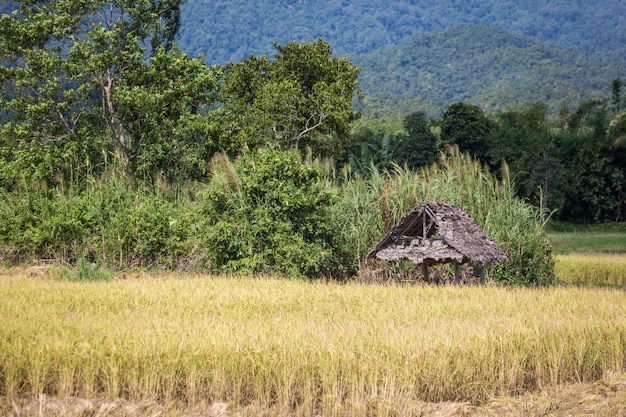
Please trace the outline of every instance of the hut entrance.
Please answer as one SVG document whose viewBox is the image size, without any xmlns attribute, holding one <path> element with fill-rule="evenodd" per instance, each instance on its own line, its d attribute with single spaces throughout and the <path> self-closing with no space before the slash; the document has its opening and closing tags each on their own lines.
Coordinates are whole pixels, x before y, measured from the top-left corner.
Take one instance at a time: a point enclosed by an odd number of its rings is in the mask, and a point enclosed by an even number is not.
<svg viewBox="0 0 626 417">
<path fill-rule="evenodd" d="M 367 258 L 374 258 L 386 261 L 397 261 L 407 260 L 419 266 L 424 280 L 429 281 L 429 268 L 435 265 L 444 264 L 454 264 L 454 282 L 461 282 L 461 266 L 466 264 L 473 269 L 472 275 L 480 281 L 484 281 L 484 268 L 486 264 L 498 262 L 502 263 L 507 261 L 506 254 L 493 242 L 488 240 L 484 232 L 478 227 L 469 214 L 451 205 L 441 203 L 430 202 L 419 205 L 401 219 L 383 238 L 373 250 L 368 253 Z"/>
</svg>

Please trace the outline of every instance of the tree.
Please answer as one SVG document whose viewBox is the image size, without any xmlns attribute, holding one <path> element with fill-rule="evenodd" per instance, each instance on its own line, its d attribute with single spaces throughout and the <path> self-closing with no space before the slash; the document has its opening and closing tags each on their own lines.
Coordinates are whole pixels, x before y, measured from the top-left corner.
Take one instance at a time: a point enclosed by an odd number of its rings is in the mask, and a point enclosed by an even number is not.
<svg viewBox="0 0 626 417">
<path fill-rule="evenodd" d="M 173 45 L 173 39 L 179 25 L 179 8 L 184 0 L 89 0 L 78 2 L 71 0 L 48 0 L 37 2 L 22 0 L 19 12 L 1 17 L 0 42 L 0 59 L 3 65 L 0 75 L 0 87 L 4 92 L 0 107 L 9 114 L 10 120 L 0 131 L 1 138 L 27 153 L 56 150 L 56 158 L 76 159 L 76 149 L 83 149 L 82 157 L 91 159 L 110 152 L 117 156 L 129 175 L 148 170 L 155 166 L 137 166 L 150 159 L 145 157 L 146 152 L 154 155 L 171 144 L 190 137 L 208 143 L 207 126 L 200 126 L 198 115 L 201 108 L 211 103 L 210 90 L 216 87 L 216 78 L 200 60 L 188 58 Z M 170 154 L 169 164 L 179 162 L 178 156 Z"/>
<path fill-rule="evenodd" d="M 590 102 L 583 102 L 573 114 L 576 122 L 580 121 L 581 125 L 573 124 L 555 146 L 562 168 L 559 184 L 562 189 L 562 208 L 558 215 L 562 220 L 585 222 L 602 222 L 623 220 L 626 200 L 626 173 L 624 162 L 620 157 L 620 149 L 615 146 L 613 131 L 610 127 L 611 120 L 609 106 Z"/>
<path fill-rule="evenodd" d="M 618 114 L 622 109 L 622 100 L 623 102 L 622 94 L 623 82 L 620 77 L 612 80 L 611 86 L 612 88 L 612 106 L 613 114 Z"/>
<path fill-rule="evenodd" d="M 42 180 L 58 170 L 67 146 L 82 132 L 89 115 L 90 92 L 73 79 L 72 74 L 78 72 L 76 65 L 67 60 L 67 49 L 63 41 L 73 29 L 80 27 L 81 21 L 77 16 L 85 13 L 84 4 L 77 5 L 67 2 L 58 5 L 60 12 L 53 11 L 54 4 L 29 4 L 24 1 L 19 11 L 0 17 L 0 90 L 0 107 L 6 114 L 8 121 L 0 129 L 4 160 L 23 162 L 22 166 L 3 166 L 2 176 L 12 178 L 21 172 L 25 175 L 31 174 L 34 179 Z M 79 143 L 73 143 L 76 151 L 83 146 Z M 82 154 L 76 160 L 82 160 Z"/>
<path fill-rule="evenodd" d="M 212 101 L 211 92 L 217 89 L 216 76 L 199 60 L 190 58 L 176 48 L 167 54 L 164 47 L 159 47 L 146 64 L 137 68 L 137 73 L 132 73 L 118 85 L 114 98 L 117 106 L 115 111 L 125 123 L 125 130 L 133 140 L 129 152 L 133 170 L 137 176 L 149 176 L 155 173 L 163 173 L 169 180 L 178 179 L 198 178 L 203 175 L 206 163 L 217 149 L 217 144 L 214 137 L 218 129 L 214 122 L 206 113 L 206 105 Z"/>
<path fill-rule="evenodd" d="M 461 152 L 467 152 L 478 159 L 485 160 L 487 156 L 488 148 L 488 137 L 493 127 L 493 123 L 488 119 L 484 113 L 478 106 L 464 103 L 454 103 L 445 112 L 441 121 L 441 137 L 443 144 L 450 145 L 456 144 Z"/>
<path fill-rule="evenodd" d="M 243 61 L 224 66 L 224 93 L 222 99 L 225 104 L 227 135 L 233 138 L 235 147 L 277 146 L 282 149 L 300 150 L 310 146 L 314 153 L 325 155 L 337 155 L 348 139 L 351 124 L 359 115 L 351 110 L 351 104 L 357 89 L 359 69 L 353 66 L 345 58 L 331 58 L 332 51 L 329 45 L 321 39 L 311 44 L 294 42 L 286 45 L 274 45 L 279 52 L 271 62 L 267 57 L 257 58 L 253 56 Z"/>
<path fill-rule="evenodd" d="M 567 124 L 569 130 L 578 134 L 582 134 L 584 129 L 588 126 L 587 123 L 588 119 L 595 114 L 596 111 L 604 106 L 603 100 L 591 99 L 580 104 L 576 110 L 570 115 Z"/>
<path fill-rule="evenodd" d="M 615 148 L 623 151 L 626 146 L 626 112 L 622 112 L 622 113 L 615 115 L 611 121 L 609 127 L 609 134 L 613 141 L 613 145 Z"/>
<path fill-rule="evenodd" d="M 415 112 L 404 117 L 404 125 L 407 135 L 399 146 L 395 150 L 395 160 L 400 164 L 405 164 L 411 169 L 417 169 L 432 164 L 437 160 L 438 154 L 438 150 L 437 137 L 431 132 L 428 118 L 424 112 Z"/>
<path fill-rule="evenodd" d="M 614 147 L 623 151 L 624 147 L 626 147 L 626 112 L 622 112 L 624 100 L 622 96 L 623 81 L 619 78 L 617 78 L 612 81 L 612 106 L 613 118 L 610 123 L 609 132 L 613 139 L 613 143 Z"/>
<path fill-rule="evenodd" d="M 548 117 L 550 112 L 544 103 L 535 103 L 521 109 L 511 109 L 497 113 L 495 120 L 495 125 L 491 133 L 489 143 L 489 156 L 492 167 L 497 168 L 502 161 L 506 161 L 517 184 L 518 194 L 523 197 L 532 199 L 534 203 L 551 205 L 550 197 L 555 195 L 553 176 L 558 169 L 558 165 L 552 155 L 554 148 L 550 134 Z"/>
</svg>

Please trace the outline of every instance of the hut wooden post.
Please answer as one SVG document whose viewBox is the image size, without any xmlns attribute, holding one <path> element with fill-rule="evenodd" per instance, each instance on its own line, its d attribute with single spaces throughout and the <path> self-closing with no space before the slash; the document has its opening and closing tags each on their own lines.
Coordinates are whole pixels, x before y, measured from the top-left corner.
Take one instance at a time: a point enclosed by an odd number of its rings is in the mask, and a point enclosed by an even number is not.
<svg viewBox="0 0 626 417">
<path fill-rule="evenodd" d="M 460 267 L 458 262 L 454 262 L 454 282 L 457 284 L 459 284 L 461 280 L 460 271 Z"/>
<path fill-rule="evenodd" d="M 428 282 L 429 280 L 429 273 L 427 265 L 424 263 L 422 263 L 421 266 L 421 273 L 423 277 L 424 281 Z"/>
</svg>

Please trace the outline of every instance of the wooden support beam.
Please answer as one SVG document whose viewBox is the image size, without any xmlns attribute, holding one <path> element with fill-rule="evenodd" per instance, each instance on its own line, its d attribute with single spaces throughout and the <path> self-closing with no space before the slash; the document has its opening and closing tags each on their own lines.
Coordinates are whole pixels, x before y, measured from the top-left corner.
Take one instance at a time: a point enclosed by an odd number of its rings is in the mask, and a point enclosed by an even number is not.
<svg viewBox="0 0 626 417">
<path fill-rule="evenodd" d="M 461 281 L 460 266 L 458 262 L 454 262 L 454 282 L 458 285 Z"/>
<path fill-rule="evenodd" d="M 428 282 L 429 280 L 429 273 L 428 268 L 425 263 L 422 263 L 421 266 L 421 273 L 423 277 L 424 281 Z"/>
</svg>

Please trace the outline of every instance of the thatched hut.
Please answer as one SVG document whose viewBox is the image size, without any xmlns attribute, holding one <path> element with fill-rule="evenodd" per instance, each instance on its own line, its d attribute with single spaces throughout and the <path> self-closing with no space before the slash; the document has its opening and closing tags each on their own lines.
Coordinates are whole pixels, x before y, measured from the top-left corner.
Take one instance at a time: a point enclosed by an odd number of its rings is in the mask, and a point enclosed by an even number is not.
<svg viewBox="0 0 626 417">
<path fill-rule="evenodd" d="M 389 231 L 375 248 L 366 257 L 389 261 L 399 261 L 405 259 L 421 266 L 423 276 L 428 281 L 428 267 L 438 264 L 451 263 L 455 264 L 455 281 L 460 281 L 459 265 L 468 264 L 474 268 L 474 275 L 482 279 L 485 265 L 491 263 L 502 263 L 507 261 L 506 255 L 495 243 L 487 239 L 485 234 L 474 221 L 470 215 L 456 207 L 447 204 L 432 202 L 428 202 L 419 205 L 404 217 Z"/>
</svg>

